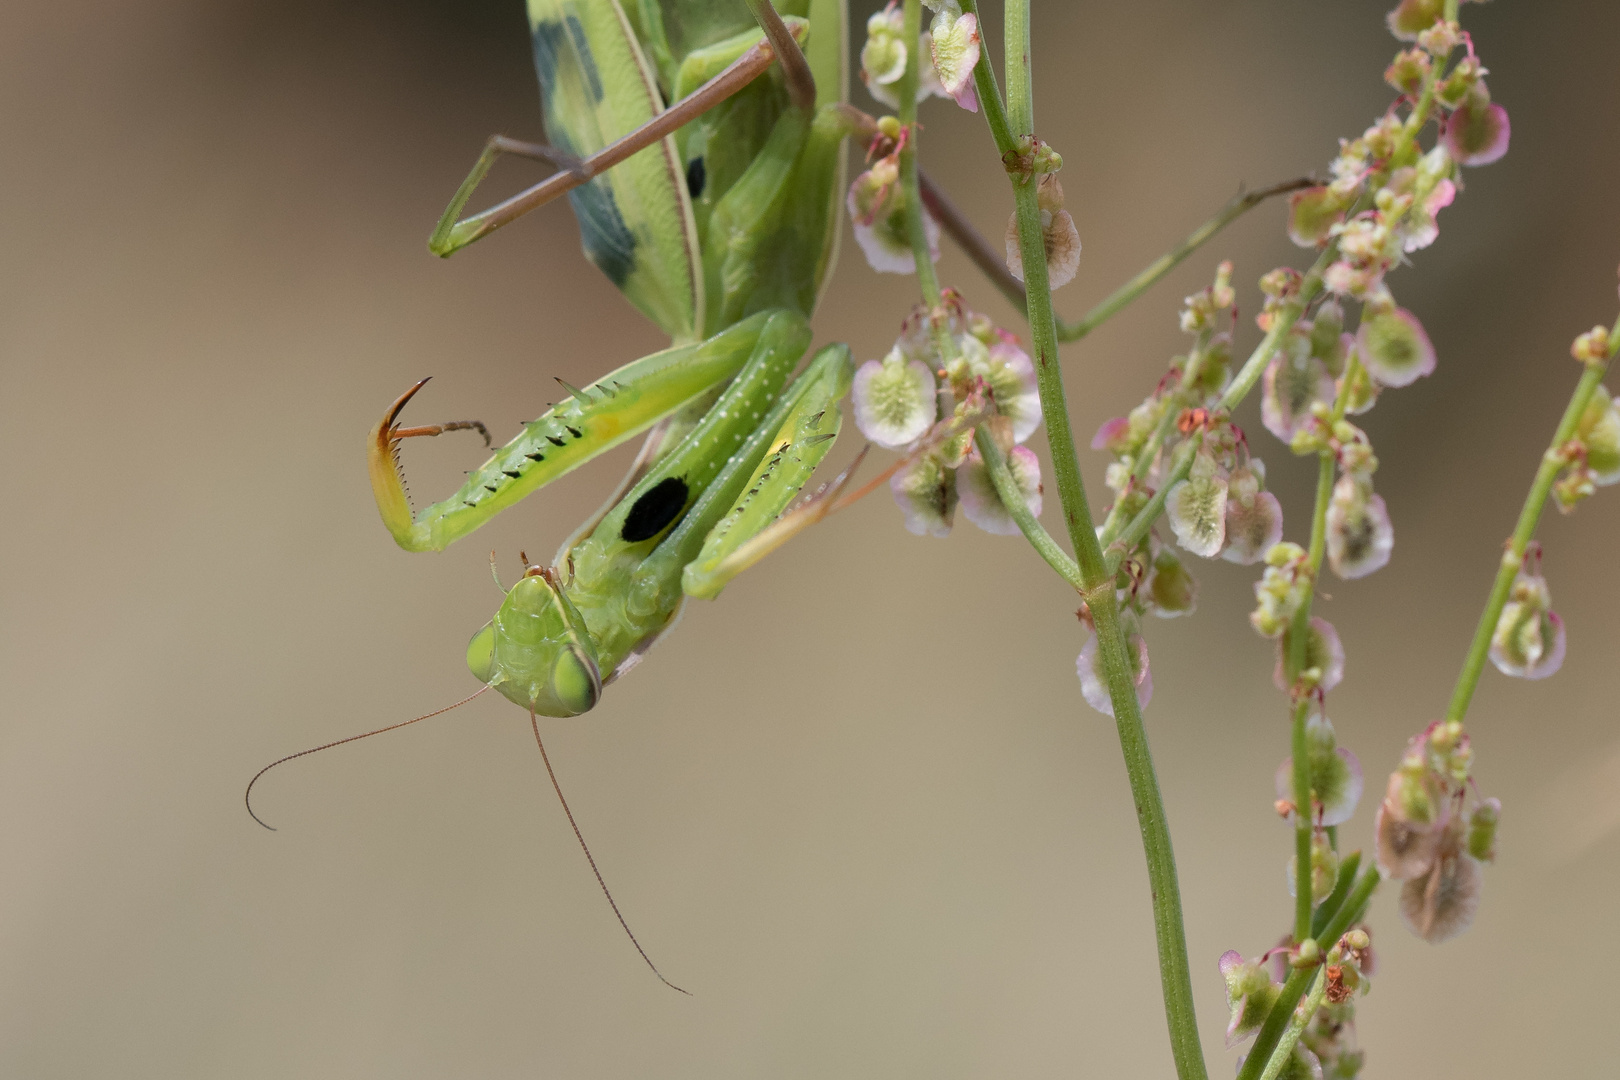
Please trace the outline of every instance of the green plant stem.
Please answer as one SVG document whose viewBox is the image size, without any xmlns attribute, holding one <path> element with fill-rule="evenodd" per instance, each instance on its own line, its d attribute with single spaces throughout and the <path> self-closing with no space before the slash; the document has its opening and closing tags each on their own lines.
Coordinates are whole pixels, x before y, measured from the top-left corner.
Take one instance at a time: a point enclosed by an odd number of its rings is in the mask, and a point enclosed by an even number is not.
<svg viewBox="0 0 1620 1080">
<path fill-rule="evenodd" d="M 1327 986 L 1324 969 L 1320 967 L 1316 970 L 1314 982 L 1303 1007 L 1295 1010 L 1259 1080 L 1276 1080 L 1290 1061 L 1295 1048 L 1307 1025 L 1324 1000 Z"/>
<path fill-rule="evenodd" d="M 1295 969 L 1290 975 L 1256 1036 L 1255 1041 L 1238 1074 L 1237 1080 L 1259 1080 L 1260 1075 L 1290 1022 L 1295 1008 L 1304 994 L 1312 975 L 1311 969 Z M 1327 952 L 1362 914 L 1381 880 L 1381 874 L 1374 864 L 1364 869 L 1341 905 L 1329 918 L 1317 942 L 1326 944 L 1322 951 Z"/>
<path fill-rule="evenodd" d="M 1461 721 L 1465 716 L 1486 661 L 1494 632 L 1529 544 L 1533 537 L 1547 498 L 1558 474 L 1568 463 L 1561 453 L 1562 447 L 1573 437 L 1577 424 L 1620 347 L 1620 319 L 1610 334 L 1610 351 L 1606 359 L 1588 363 L 1574 391 L 1548 448 L 1544 453 L 1505 553 L 1454 690 L 1446 715 L 1446 720 Z"/>
<path fill-rule="evenodd" d="M 1314 809 L 1306 728 L 1310 710 L 1308 696 L 1300 695 L 1294 703 L 1292 721 L 1292 771 L 1296 826 L 1296 885 L 1295 942 L 1303 941 L 1310 933 L 1313 907 L 1311 853 Z M 1293 688 L 1307 659 L 1314 586 L 1325 548 L 1325 518 L 1334 481 L 1335 457 L 1332 451 L 1324 450 L 1319 455 L 1319 474 L 1310 536 L 1308 557 L 1309 577 L 1304 597 L 1289 629 L 1285 662 L 1285 685 Z"/>
<path fill-rule="evenodd" d="M 986 428 L 981 426 L 976 433 L 975 442 L 998 496 L 1029 543 L 1045 562 L 1078 592 L 1085 593 L 1085 584 L 1077 564 L 1045 529 L 1030 511 L 1012 475 L 1005 456 Z"/>
<path fill-rule="evenodd" d="M 1160 257 L 1117 289 L 1078 320 L 1058 323 L 1057 334 L 1060 341 L 1069 342 L 1080 340 L 1135 300 L 1227 226 L 1256 206 L 1274 196 L 1300 190 L 1314 185 L 1311 179 L 1297 179 L 1252 192 L 1240 192 L 1215 215 L 1196 229 L 1175 248 Z"/>
<path fill-rule="evenodd" d="M 1137 812 L 1149 874 L 1164 1000 L 1172 1053 L 1180 1080 L 1205 1080 L 1207 1075 L 1198 1036 L 1175 862 L 1163 804 L 1136 695 L 1135 671 L 1120 624 L 1113 575 L 1103 556 L 1084 491 L 1068 415 L 1051 300 L 1035 177 L 1018 168 L 1014 135 L 1032 135 L 1034 129 L 1030 53 L 1030 0 L 1008 0 L 1005 9 L 1005 51 L 1008 89 L 1006 114 L 1002 113 L 988 65 L 988 50 L 983 50 L 974 74 L 981 105 L 1008 172 L 1013 193 L 1026 290 L 1026 311 L 1035 357 L 1036 372 L 1061 508 L 1082 579 Z"/>
</svg>

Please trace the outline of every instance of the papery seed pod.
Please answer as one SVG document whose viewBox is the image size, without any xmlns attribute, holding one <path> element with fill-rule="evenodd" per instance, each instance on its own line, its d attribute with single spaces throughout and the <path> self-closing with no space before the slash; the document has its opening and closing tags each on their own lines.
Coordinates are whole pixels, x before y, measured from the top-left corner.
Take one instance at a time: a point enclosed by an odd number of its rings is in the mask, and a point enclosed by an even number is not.
<svg viewBox="0 0 1620 1080">
<path fill-rule="evenodd" d="M 1515 578 L 1509 600 L 1504 606 L 1492 636 L 1489 656 L 1499 671 L 1509 676 L 1530 679 L 1546 678 L 1557 672 L 1562 664 L 1568 643 L 1562 619 L 1550 610 L 1550 592 L 1542 575 L 1525 568 Z"/>
<path fill-rule="evenodd" d="M 1260 560 L 1267 550 L 1282 539 L 1283 517 L 1280 501 L 1271 493 L 1263 490 L 1264 471 L 1263 464 L 1259 459 L 1252 459 L 1249 463 L 1231 474 L 1228 485 L 1228 491 L 1225 545 L 1220 554 L 1224 560 L 1242 565 L 1250 565 Z"/>
<path fill-rule="evenodd" d="M 1285 345 L 1269 363 L 1263 375 L 1261 410 L 1263 424 L 1270 432 L 1285 443 L 1292 443 L 1295 436 L 1311 419 L 1313 405 L 1332 400 L 1333 381 L 1324 363 L 1310 354 L 1310 340 L 1302 335 L 1291 335 Z"/>
<path fill-rule="evenodd" d="M 1441 830 L 1437 825 L 1427 825 L 1403 819 L 1387 797 L 1380 805 L 1375 824 L 1376 843 L 1378 864 L 1386 876 L 1396 880 L 1412 879 L 1426 873 L 1432 866 L 1438 846 Z"/>
<path fill-rule="evenodd" d="M 1039 180 L 1038 191 L 1041 202 L 1041 218 L 1043 241 L 1048 268 L 1048 286 L 1054 290 L 1072 281 L 1077 273 L 1081 254 L 1081 240 L 1071 215 L 1061 208 L 1063 204 L 1062 189 L 1055 175 L 1048 173 Z M 1005 237 L 1006 260 L 1009 271 L 1021 283 L 1024 279 L 1024 266 L 1016 212 L 1009 219 Z"/>
<path fill-rule="evenodd" d="M 1315 248 L 1327 243 L 1334 225 L 1341 221 L 1347 205 L 1342 196 L 1331 187 L 1324 185 L 1301 190 L 1290 196 L 1290 209 L 1287 229 L 1290 239 L 1300 247 Z"/>
<path fill-rule="evenodd" d="M 1412 932 L 1432 944 L 1438 944 L 1458 935 L 1470 926 L 1478 910 L 1483 882 L 1480 863 L 1461 849 L 1455 834 L 1446 836 L 1427 874 L 1407 879 L 1400 892 L 1400 908 L 1403 921 Z"/>
<path fill-rule="evenodd" d="M 1620 409 L 1602 384 L 1596 387 L 1586 409 L 1578 422 L 1575 435 L 1584 450 L 1584 461 L 1592 482 L 1598 486 L 1608 486 L 1620 482 Z M 1607 345 L 1605 336 L 1604 351 L 1606 356 Z"/>
<path fill-rule="evenodd" d="M 1116 454 L 1124 452 L 1130 444 L 1131 425 L 1128 417 L 1116 417 L 1102 423 L 1089 445 L 1092 450 L 1105 450 Z"/>
<path fill-rule="evenodd" d="M 1116 714 L 1102 669 L 1097 637 L 1094 632 L 1084 644 L 1077 659 L 1077 670 L 1084 700 L 1097 711 L 1111 718 Z M 1126 630 L 1126 650 L 1134 663 L 1136 673 L 1134 680 L 1138 705 L 1145 709 L 1151 700 L 1153 687 L 1146 645 L 1139 633 Z"/>
<path fill-rule="evenodd" d="M 1316 671 L 1315 685 L 1325 692 L 1331 690 L 1343 680 L 1345 655 L 1337 632 L 1330 622 L 1314 615 L 1310 620 L 1305 650 L 1305 659 L 1300 673 Z M 1289 626 L 1278 639 L 1277 656 L 1273 679 L 1274 685 L 1287 694 L 1292 690 L 1286 679 L 1286 666 L 1293 630 Z"/>
<path fill-rule="evenodd" d="M 980 36 L 976 14 L 942 9 L 932 19 L 930 27 L 930 52 L 934 71 L 943 92 L 954 99 L 959 106 L 971 112 L 979 111 L 973 84 L 973 69 L 980 56 Z"/>
<path fill-rule="evenodd" d="M 890 480 L 891 493 L 902 511 L 907 530 L 915 535 L 946 536 L 950 533 L 957 501 L 956 472 L 942 465 L 934 454 L 926 454 L 896 472 Z"/>
<path fill-rule="evenodd" d="M 860 218 L 855 192 L 852 186 L 849 201 L 854 235 L 872 269 L 882 273 L 915 274 L 916 262 L 910 242 L 907 224 L 904 193 L 898 190 L 886 201 L 881 211 L 864 223 Z M 939 261 L 939 249 L 940 227 L 925 207 L 921 214 L 931 263 Z"/>
<path fill-rule="evenodd" d="M 1330 565 L 1338 577 L 1349 580 L 1369 575 L 1387 564 L 1393 549 L 1393 528 L 1382 496 L 1372 493 L 1370 480 L 1355 474 L 1342 475 L 1335 484 L 1325 520 L 1327 554 Z"/>
<path fill-rule="evenodd" d="M 1164 547 L 1154 557 L 1151 571 L 1141 593 L 1149 603 L 1151 613 L 1162 618 L 1171 618 L 1193 613 L 1196 607 L 1198 584 L 1195 578 L 1170 548 Z"/>
<path fill-rule="evenodd" d="M 1229 1048 L 1243 1041 L 1258 1031 L 1279 995 L 1281 988 L 1258 963 L 1245 961 L 1240 953 L 1232 949 L 1221 956 L 1218 965 L 1224 981 L 1229 1004 L 1229 1022 L 1226 1032 L 1226 1044 Z"/>
<path fill-rule="evenodd" d="M 1405 309 L 1392 307 L 1384 310 L 1364 312 L 1357 338 L 1357 350 L 1362 363 L 1377 381 L 1388 387 L 1404 387 L 1432 373 L 1436 365 L 1435 349 L 1418 319 Z"/>
<path fill-rule="evenodd" d="M 957 471 L 957 485 L 962 513 L 974 524 L 986 532 L 1003 535 L 1015 535 L 1020 531 L 1018 525 L 1007 510 L 995 488 L 982 458 L 975 447 Z M 1038 518 L 1042 509 L 1042 489 L 1040 467 L 1034 452 L 1026 447 L 1014 446 L 1007 454 L 1007 464 L 1030 512 Z"/>
<path fill-rule="evenodd" d="M 1324 899 L 1332 892 L 1338 876 L 1339 859 L 1324 832 L 1315 832 L 1312 837 L 1311 850 L 1311 888 L 1313 905 Z M 1297 876 L 1298 862 L 1297 853 L 1289 859 L 1287 870 L 1288 891 L 1291 897 L 1297 896 Z"/>
<path fill-rule="evenodd" d="M 999 414 L 1010 419 L 1012 438 L 1015 443 L 1024 443 L 1035 431 L 1043 420 L 1036 373 L 1028 354 L 1014 342 L 997 342 L 983 352 L 981 360 L 977 353 L 970 363 L 970 370 L 985 380 Z"/>
<path fill-rule="evenodd" d="M 1313 802 L 1319 806 L 1312 809 L 1312 822 L 1325 827 L 1342 825 L 1352 817 L 1363 791 L 1363 774 L 1358 758 L 1347 748 L 1337 746 L 1333 727 L 1325 716 L 1318 714 L 1307 720 L 1307 740 Z M 1293 801 L 1292 757 L 1288 757 L 1278 768 L 1274 781 L 1278 798 Z M 1288 817 L 1291 824 L 1298 819 L 1291 812 Z"/>
<path fill-rule="evenodd" d="M 853 379 L 852 400 L 857 428 L 872 442 L 884 448 L 897 449 L 920 439 L 933 425 L 937 416 L 935 375 L 927 364 L 919 360 L 906 360 L 897 346 L 881 360 L 868 361 L 860 366 Z"/>
<path fill-rule="evenodd" d="M 1451 156 L 1458 164 L 1466 166 L 1481 166 L 1493 163 L 1503 157 L 1508 150 L 1511 136 L 1511 125 L 1507 111 L 1499 104 L 1490 103 L 1488 97 L 1477 92 L 1485 85 L 1479 82 L 1465 102 L 1452 112 L 1446 123 L 1444 143 Z"/>
<path fill-rule="evenodd" d="M 1170 489 L 1165 502 L 1166 516 L 1180 546 L 1202 557 L 1211 558 L 1218 554 L 1225 541 L 1227 491 L 1227 480 L 1212 456 L 1205 452 L 1199 452 L 1185 480 L 1179 482 Z"/>
</svg>

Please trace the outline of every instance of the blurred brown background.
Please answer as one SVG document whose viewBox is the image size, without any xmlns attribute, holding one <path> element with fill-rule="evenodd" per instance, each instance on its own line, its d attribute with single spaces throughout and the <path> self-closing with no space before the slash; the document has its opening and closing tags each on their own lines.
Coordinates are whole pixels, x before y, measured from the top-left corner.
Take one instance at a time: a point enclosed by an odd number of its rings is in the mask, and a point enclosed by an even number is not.
<svg viewBox="0 0 1620 1080">
<path fill-rule="evenodd" d="M 242 812 L 243 783 L 273 757 L 449 703 L 471 689 L 462 646 L 497 604 L 485 554 L 550 553 L 617 476 L 618 461 L 583 471 L 445 555 L 407 556 L 379 528 L 361 461 L 362 435 L 410 380 L 436 373 L 414 416 L 485 418 L 503 438 L 554 394 L 552 375 L 580 382 L 660 343 L 579 254 L 573 219 L 558 205 L 442 264 L 422 242 L 488 133 L 541 135 L 523 16 L 517 1 L 322 4 L 184 0 L 89 6 L 20 0 L 0 22 L 0 454 L 5 518 L 0 577 L 0 1074 L 9 1077 L 927 1077 L 1169 1075 L 1142 855 L 1114 731 L 1076 692 L 1074 600 L 1020 542 L 962 527 L 946 542 L 911 537 L 883 495 L 808 535 L 704 605 L 587 719 L 547 722 L 550 749 L 600 863 L 642 942 L 692 999 L 658 986 L 615 926 L 548 788 L 521 713 L 499 699 L 277 770 L 258 791 L 272 835 Z M 1391 567 L 1368 580 L 1327 586 L 1350 664 L 1330 711 L 1376 788 L 1410 735 L 1442 710 L 1513 515 L 1572 383 L 1571 336 L 1615 314 L 1618 6 L 1593 0 L 1509 0 L 1465 11 L 1515 131 L 1507 160 L 1473 173 L 1437 244 L 1391 281 L 1437 342 L 1440 370 L 1368 418 L 1399 540 Z M 1615 536 L 1620 500 L 1612 491 L 1544 527 L 1548 574 L 1571 635 L 1566 670 L 1540 685 L 1485 675 L 1472 718 L 1482 785 L 1506 804 L 1501 850 L 1474 930 L 1440 949 L 1407 936 L 1387 888 L 1373 910 L 1382 967 L 1361 1015 L 1370 1077 L 1613 1075 L 1620 797 Z M 1059 307 L 1075 314 L 1186 232 L 1236 190 L 1317 169 L 1386 105 L 1384 3 L 1269 0 L 1046 4 L 1037 11 L 1039 132 L 1058 148 L 1087 253 Z M 1197 617 L 1150 626 L 1156 693 L 1148 717 L 1183 874 L 1190 946 L 1212 1076 L 1229 1076 L 1218 953 L 1263 950 L 1286 925 L 1288 836 L 1269 808 L 1286 737 L 1267 644 L 1245 625 L 1256 570 L 1205 563 Z M 1078 432 L 1130 407 L 1182 346 L 1174 312 L 1222 256 L 1236 258 L 1248 316 L 1258 274 L 1282 261 L 1303 265 L 1275 206 L 1260 209 L 1066 359 Z M 1010 203 L 981 121 L 936 101 L 925 110 L 924 157 L 986 231 L 998 236 Z M 880 356 L 914 294 L 910 280 L 873 275 L 848 242 L 817 333 Z M 469 438 L 408 448 L 414 490 L 446 491 L 480 455 Z M 1258 427 L 1245 416 L 1299 533 L 1311 472 Z M 942 272 L 1011 326 L 1013 316 L 951 251 Z M 1372 797 L 1344 835 L 1367 840 Z M 509 189 L 532 175 L 516 163 L 498 174 Z"/>
</svg>

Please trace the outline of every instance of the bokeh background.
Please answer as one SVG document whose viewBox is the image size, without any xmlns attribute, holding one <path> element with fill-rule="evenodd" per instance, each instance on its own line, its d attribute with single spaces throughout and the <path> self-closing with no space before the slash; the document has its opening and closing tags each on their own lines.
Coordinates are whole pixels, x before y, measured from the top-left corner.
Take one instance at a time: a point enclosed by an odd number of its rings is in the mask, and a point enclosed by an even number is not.
<svg viewBox="0 0 1620 1080">
<path fill-rule="evenodd" d="M 579 382 L 661 344 L 579 254 L 573 220 L 560 204 L 443 263 L 422 242 L 489 132 L 541 137 L 522 9 L 516 2 L 187 0 L 89 6 L 13 0 L 0 18 L 0 506 L 0 1074 L 9 1077 L 947 1077 L 1169 1074 L 1143 860 L 1114 732 L 1077 694 L 1075 601 L 1020 542 L 963 527 L 945 542 L 910 537 L 882 495 L 815 530 L 703 605 L 586 719 L 547 722 L 548 745 L 603 870 L 644 945 L 693 999 L 660 987 L 619 932 L 549 791 L 522 714 L 500 699 L 277 770 L 258 791 L 274 835 L 242 812 L 243 783 L 273 757 L 447 704 L 470 690 L 462 646 L 498 603 L 485 555 L 551 552 L 617 477 L 622 459 L 585 469 L 446 554 L 407 556 L 378 527 L 362 463 L 362 436 L 411 380 L 436 373 L 414 416 L 486 419 L 503 439 L 554 395 L 553 375 Z M 1474 172 L 1434 246 L 1391 281 L 1437 342 L 1440 370 L 1369 417 L 1398 541 L 1388 570 L 1326 589 L 1350 659 L 1330 712 L 1376 788 L 1409 736 L 1441 711 L 1529 476 L 1577 373 L 1568 340 L 1615 313 L 1618 6 L 1595 0 L 1509 0 L 1465 11 L 1515 132 L 1507 160 Z M 1620 851 L 1617 499 L 1612 492 L 1543 527 L 1547 572 L 1571 638 L 1564 672 L 1534 685 L 1485 674 L 1472 716 L 1482 785 L 1506 804 L 1501 848 L 1475 928 L 1438 949 L 1406 934 L 1387 888 L 1374 907 L 1380 974 L 1361 1014 L 1369 1077 L 1612 1075 Z M 1317 170 L 1388 103 L 1383 2 L 1145 0 L 1043 5 L 1035 15 L 1039 132 L 1060 150 L 1086 257 L 1058 305 L 1075 315 L 1211 213 L 1236 190 Z M 1204 563 L 1198 615 L 1149 627 L 1157 692 L 1147 716 L 1180 860 L 1190 946 L 1212 1076 L 1229 1075 L 1218 954 L 1265 949 L 1286 925 L 1288 834 L 1269 808 L 1287 731 L 1268 644 L 1246 626 L 1255 569 Z M 1260 272 L 1304 261 L 1272 205 L 1255 212 L 1065 359 L 1078 432 L 1134 404 L 1181 346 L 1176 305 L 1231 256 L 1251 315 Z M 986 231 L 998 236 L 1011 205 L 981 121 L 939 101 L 925 109 L 924 160 Z M 816 328 L 868 359 L 886 350 L 915 286 L 870 272 L 849 242 Z M 414 490 L 445 491 L 481 456 L 469 438 L 408 447 Z M 1252 401 L 1244 414 L 1298 533 L 1313 473 L 1260 430 Z M 949 249 L 941 272 L 1009 326 L 1016 318 Z M 1370 835 L 1371 797 L 1343 833 L 1355 845 Z M 501 167 L 496 189 L 533 179 L 522 163 Z"/>
</svg>

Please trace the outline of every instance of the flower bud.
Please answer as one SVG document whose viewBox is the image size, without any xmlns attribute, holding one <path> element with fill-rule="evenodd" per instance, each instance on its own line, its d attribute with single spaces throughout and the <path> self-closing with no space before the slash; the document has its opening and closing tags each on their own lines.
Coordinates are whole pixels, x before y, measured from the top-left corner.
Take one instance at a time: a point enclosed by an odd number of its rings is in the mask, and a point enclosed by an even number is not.
<svg viewBox="0 0 1620 1080">
<path fill-rule="evenodd" d="M 1392 87 L 1408 97 L 1415 98 L 1432 69 L 1432 61 L 1428 53 L 1420 49 L 1408 49 L 1398 54 L 1384 74 L 1385 81 Z"/>
<path fill-rule="evenodd" d="M 1296 947 L 1290 960 L 1290 966 L 1299 969 L 1314 967 L 1321 963 L 1322 951 L 1320 945 L 1315 939 L 1307 938 Z"/>
<path fill-rule="evenodd" d="M 1598 324 L 1591 330 L 1577 337 L 1571 346 L 1571 354 L 1574 359 L 1590 364 L 1596 361 L 1607 361 L 1609 351 L 1608 328 Z"/>
<path fill-rule="evenodd" d="M 1493 797 L 1481 802 L 1470 815 L 1467 839 L 1467 851 L 1472 857 L 1484 862 L 1494 861 L 1496 833 L 1500 818 L 1500 800 Z"/>
</svg>

